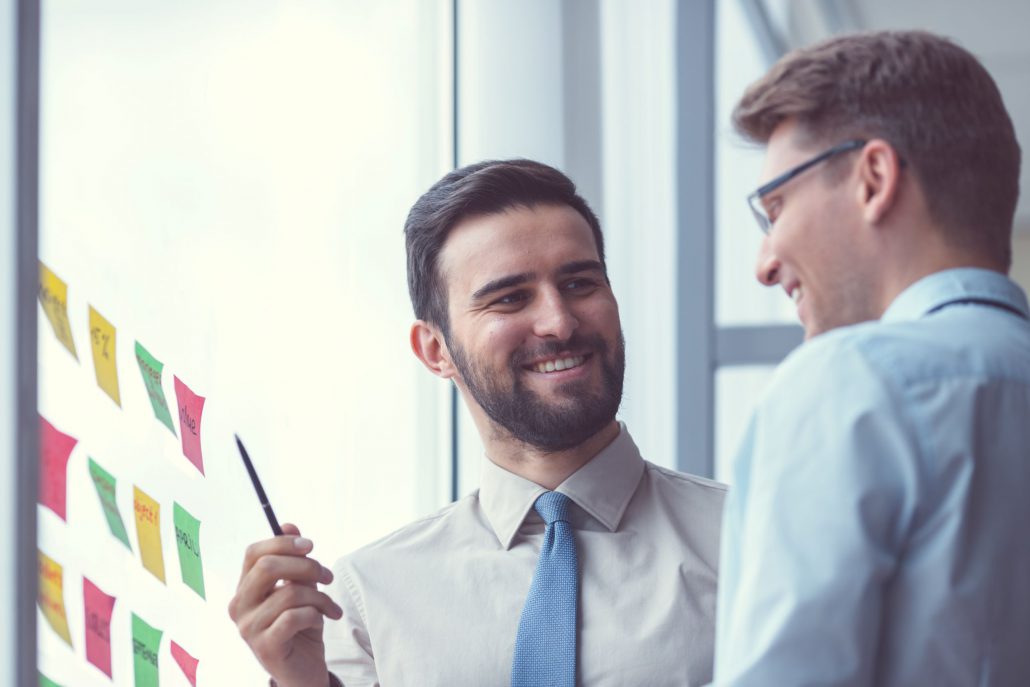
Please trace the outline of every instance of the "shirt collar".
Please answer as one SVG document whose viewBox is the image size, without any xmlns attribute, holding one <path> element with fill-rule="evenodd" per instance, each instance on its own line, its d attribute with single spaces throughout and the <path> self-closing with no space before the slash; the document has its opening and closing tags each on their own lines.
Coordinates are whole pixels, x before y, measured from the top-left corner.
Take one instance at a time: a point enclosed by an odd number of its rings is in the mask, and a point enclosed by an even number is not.
<svg viewBox="0 0 1030 687">
<path fill-rule="evenodd" d="M 925 277 L 912 284 L 894 299 L 881 318 L 885 322 L 911 320 L 920 318 L 936 308 L 953 301 L 971 299 L 993 301 L 1030 316 L 1027 298 L 1018 285 L 1000 273 L 980 268 L 956 268 L 935 273 Z"/>
<path fill-rule="evenodd" d="M 636 489 L 644 470 L 644 462 L 624 424 L 620 422 L 620 433 L 610 444 L 558 486 L 556 490 L 563 494 L 613 532 L 617 529 L 627 506 Z M 479 494 L 480 503 L 501 545 L 507 550 L 536 500 L 546 489 L 506 470 L 484 457 Z"/>
</svg>

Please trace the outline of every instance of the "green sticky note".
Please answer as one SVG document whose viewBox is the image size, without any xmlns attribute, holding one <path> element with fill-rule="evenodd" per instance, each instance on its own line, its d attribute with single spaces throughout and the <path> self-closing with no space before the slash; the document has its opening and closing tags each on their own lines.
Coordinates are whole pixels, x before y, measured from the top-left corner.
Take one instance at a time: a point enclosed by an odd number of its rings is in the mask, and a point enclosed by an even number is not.
<svg viewBox="0 0 1030 687">
<path fill-rule="evenodd" d="M 205 592 L 199 538 L 200 521 L 195 518 L 176 502 L 173 506 L 173 518 L 181 571 L 183 582 L 194 590 L 202 598 L 206 599 Z"/>
<path fill-rule="evenodd" d="M 51 680 L 44 675 L 40 671 L 39 676 L 39 687 L 61 687 L 59 684 Z"/>
<path fill-rule="evenodd" d="M 90 457 L 88 462 L 90 475 L 94 483 L 112 535 L 121 541 L 130 551 L 132 550 L 125 527 L 116 503 L 116 479 Z"/>
<path fill-rule="evenodd" d="M 176 436 L 170 410 L 165 397 L 161 381 L 163 368 L 163 364 L 155 358 L 137 341 L 135 345 L 135 354 L 156 418 L 160 421 Z"/>
<path fill-rule="evenodd" d="M 158 662 L 158 651 L 163 632 L 150 626 L 133 612 L 132 617 L 132 627 L 135 687 L 158 687 L 159 683 Z"/>
</svg>

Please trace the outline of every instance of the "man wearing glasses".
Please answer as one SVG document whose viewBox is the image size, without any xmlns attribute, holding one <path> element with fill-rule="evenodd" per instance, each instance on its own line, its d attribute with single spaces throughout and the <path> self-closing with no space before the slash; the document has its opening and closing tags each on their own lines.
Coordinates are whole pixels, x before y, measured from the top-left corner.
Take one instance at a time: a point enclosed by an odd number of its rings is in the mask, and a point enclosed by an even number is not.
<svg viewBox="0 0 1030 687">
<path fill-rule="evenodd" d="M 754 414 L 734 464 L 724 523 L 718 608 L 715 683 L 719 685 L 1030 685 L 1030 325 L 1026 295 L 1008 277 L 1021 152 L 998 89 L 978 60 L 954 43 L 920 31 L 848 35 L 787 55 L 745 93 L 734 114 L 734 124 L 747 138 L 767 145 L 763 184 L 748 200 L 764 234 L 756 275 L 767 286 L 779 286 L 795 301 L 808 341 L 782 365 Z"/>
</svg>

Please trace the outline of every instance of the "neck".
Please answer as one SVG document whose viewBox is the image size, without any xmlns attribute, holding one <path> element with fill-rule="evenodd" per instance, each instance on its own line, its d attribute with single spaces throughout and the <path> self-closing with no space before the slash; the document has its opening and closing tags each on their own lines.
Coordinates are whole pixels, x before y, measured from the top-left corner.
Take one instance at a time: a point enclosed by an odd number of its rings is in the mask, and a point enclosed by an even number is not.
<svg viewBox="0 0 1030 687">
<path fill-rule="evenodd" d="M 914 241 L 908 241 L 902 246 L 897 245 L 889 246 L 885 252 L 884 261 L 892 266 L 881 283 L 880 308 L 881 315 L 889 306 L 905 289 L 926 276 L 950 269 L 971 267 L 992 270 L 1006 275 L 1007 270 L 995 260 L 953 245 L 949 242 L 938 229 L 919 231 Z"/>
<path fill-rule="evenodd" d="M 494 464 L 552 491 L 610 444 L 618 436 L 620 429 L 618 423 L 613 419 L 609 424 L 581 444 L 563 451 L 547 452 L 514 439 L 507 431 L 493 426 L 487 428 L 480 426 L 480 434 L 483 439 L 487 456 Z"/>
</svg>

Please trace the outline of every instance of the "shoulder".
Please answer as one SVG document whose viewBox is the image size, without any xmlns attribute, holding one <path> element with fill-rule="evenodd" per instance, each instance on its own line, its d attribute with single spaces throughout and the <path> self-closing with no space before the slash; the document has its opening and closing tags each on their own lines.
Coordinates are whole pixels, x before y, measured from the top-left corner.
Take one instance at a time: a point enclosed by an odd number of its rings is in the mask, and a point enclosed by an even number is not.
<svg viewBox="0 0 1030 687">
<path fill-rule="evenodd" d="M 715 515 L 721 514 L 728 487 L 724 484 L 713 480 L 659 466 L 645 460 L 645 477 L 653 486 L 655 493 L 668 497 L 672 502 L 688 506 L 693 510 L 709 511 Z"/>
<path fill-rule="evenodd" d="M 404 526 L 381 538 L 367 544 L 342 557 L 335 566 L 345 572 L 358 570 L 374 563 L 379 564 L 400 559 L 410 559 L 414 556 L 424 556 L 445 550 L 455 538 L 466 535 L 481 524 L 477 515 L 479 507 L 478 490 L 461 499 Z"/>
</svg>

